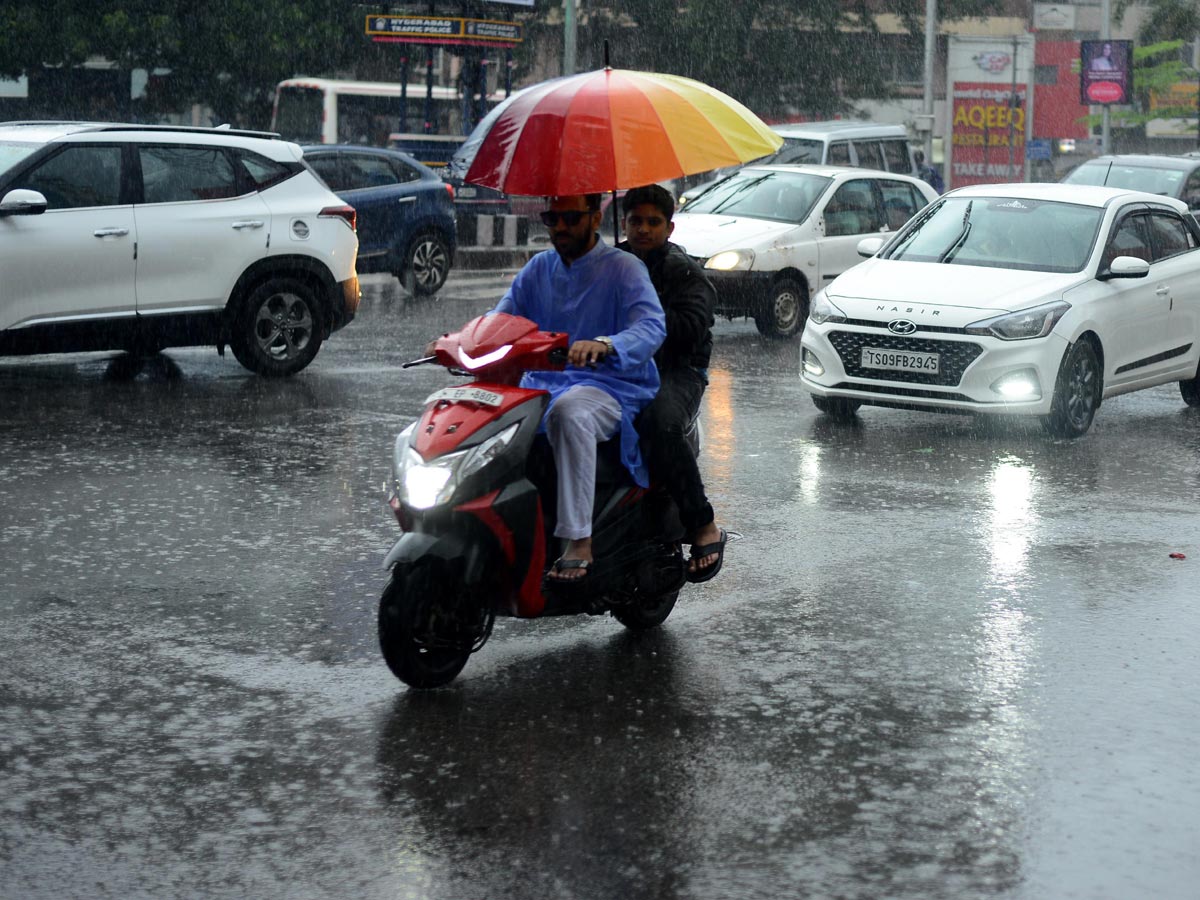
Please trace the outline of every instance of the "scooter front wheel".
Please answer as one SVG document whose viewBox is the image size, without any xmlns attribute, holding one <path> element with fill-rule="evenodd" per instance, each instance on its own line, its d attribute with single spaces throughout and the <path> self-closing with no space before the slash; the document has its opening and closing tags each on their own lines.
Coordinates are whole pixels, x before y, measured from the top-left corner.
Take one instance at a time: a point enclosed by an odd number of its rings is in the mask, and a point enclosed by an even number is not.
<svg viewBox="0 0 1200 900">
<path fill-rule="evenodd" d="M 428 565 L 418 564 L 411 567 L 397 566 L 381 598 L 378 616 L 378 637 L 385 662 L 396 677 L 412 688 L 427 689 L 442 686 L 453 680 L 466 665 L 475 643 L 470 623 L 464 622 L 461 605 L 452 585 Z"/>
</svg>

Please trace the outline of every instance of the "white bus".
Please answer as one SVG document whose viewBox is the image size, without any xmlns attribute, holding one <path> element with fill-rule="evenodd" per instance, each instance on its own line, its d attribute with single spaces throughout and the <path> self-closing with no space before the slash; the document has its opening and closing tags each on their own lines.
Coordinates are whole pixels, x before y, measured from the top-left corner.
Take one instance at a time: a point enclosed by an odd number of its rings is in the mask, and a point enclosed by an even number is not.
<svg viewBox="0 0 1200 900">
<path fill-rule="evenodd" d="M 348 143 L 385 146 L 391 134 L 401 132 L 419 134 L 424 132 L 427 87 L 423 82 L 413 81 L 407 84 L 406 127 L 400 128 L 401 87 L 399 83 L 367 82 L 305 77 L 297 77 L 281 81 L 276 88 L 271 130 L 279 133 L 283 138 L 301 143 Z M 441 135 L 463 135 L 463 100 L 456 88 L 434 85 L 431 133 Z"/>
</svg>

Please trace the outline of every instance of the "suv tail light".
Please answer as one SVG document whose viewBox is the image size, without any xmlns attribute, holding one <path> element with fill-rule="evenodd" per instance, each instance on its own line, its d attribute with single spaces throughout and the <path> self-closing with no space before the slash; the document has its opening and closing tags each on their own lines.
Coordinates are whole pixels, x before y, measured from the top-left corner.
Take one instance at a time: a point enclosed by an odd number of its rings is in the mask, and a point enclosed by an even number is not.
<svg viewBox="0 0 1200 900">
<path fill-rule="evenodd" d="M 320 217 L 330 217 L 342 219 L 351 229 L 352 231 L 356 231 L 356 226 L 357 214 L 355 209 L 348 205 L 328 207 L 321 210 L 319 214 Z"/>
<path fill-rule="evenodd" d="M 444 185 L 452 202 L 455 198 L 455 191 L 453 185 L 447 182 Z"/>
</svg>

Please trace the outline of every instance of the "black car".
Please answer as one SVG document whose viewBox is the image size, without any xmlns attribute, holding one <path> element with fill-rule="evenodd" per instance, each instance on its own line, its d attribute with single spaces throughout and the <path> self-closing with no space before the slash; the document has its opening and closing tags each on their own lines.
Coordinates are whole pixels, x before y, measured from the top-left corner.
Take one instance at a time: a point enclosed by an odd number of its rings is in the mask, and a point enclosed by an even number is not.
<svg viewBox="0 0 1200 900">
<path fill-rule="evenodd" d="M 1082 164 L 1065 176 L 1061 183 L 1101 185 L 1144 191 L 1183 200 L 1195 216 L 1200 210 L 1200 157 L 1141 154 L 1123 154 L 1097 157 Z"/>
<path fill-rule="evenodd" d="M 359 273 L 391 272 L 415 295 L 433 295 L 442 287 L 450 270 L 457 245 L 453 188 L 444 182 L 436 173 L 407 154 L 390 149 L 345 145 L 316 145 L 304 147 L 304 159 L 340 198 L 356 209 L 359 246 L 357 269 Z"/>
</svg>

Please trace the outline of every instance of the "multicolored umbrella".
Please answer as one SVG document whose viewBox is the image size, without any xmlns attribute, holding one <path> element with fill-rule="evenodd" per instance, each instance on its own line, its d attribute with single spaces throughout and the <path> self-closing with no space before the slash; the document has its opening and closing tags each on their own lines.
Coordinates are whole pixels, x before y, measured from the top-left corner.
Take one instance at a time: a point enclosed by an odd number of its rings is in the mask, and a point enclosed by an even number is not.
<svg viewBox="0 0 1200 900">
<path fill-rule="evenodd" d="M 555 196 L 617 191 L 751 161 L 776 151 L 783 140 L 751 111 L 723 93 L 698 81 L 674 75 L 606 68 L 596 71 L 558 78 L 525 89 L 509 98 L 484 118 L 457 155 L 456 166 L 467 165 L 464 181 L 514 195 Z"/>
</svg>

